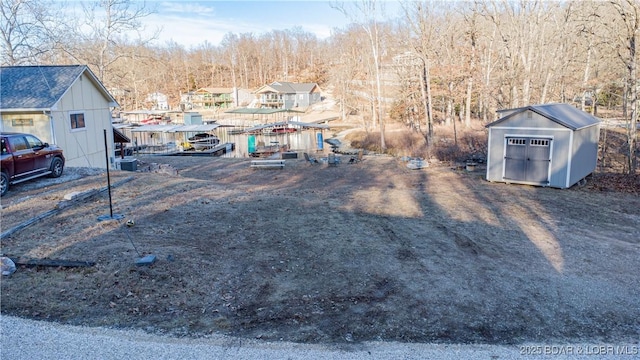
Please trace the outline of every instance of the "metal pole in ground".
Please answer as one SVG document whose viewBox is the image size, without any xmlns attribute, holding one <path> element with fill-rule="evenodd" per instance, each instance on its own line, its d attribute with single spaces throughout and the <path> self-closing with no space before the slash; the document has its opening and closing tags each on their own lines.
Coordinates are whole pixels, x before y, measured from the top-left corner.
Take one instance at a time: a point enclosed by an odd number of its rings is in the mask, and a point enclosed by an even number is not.
<svg viewBox="0 0 640 360">
<path fill-rule="evenodd" d="M 109 200 L 110 214 L 110 218 L 113 218 L 112 196 L 111 193 L 110 177 L 109 168 L 108 150 L 107 135 L 107 130 L 103 129 L 104 136 L 105 156 L 106 164 L 107 178 L 108 188 Z"/>
</svg>

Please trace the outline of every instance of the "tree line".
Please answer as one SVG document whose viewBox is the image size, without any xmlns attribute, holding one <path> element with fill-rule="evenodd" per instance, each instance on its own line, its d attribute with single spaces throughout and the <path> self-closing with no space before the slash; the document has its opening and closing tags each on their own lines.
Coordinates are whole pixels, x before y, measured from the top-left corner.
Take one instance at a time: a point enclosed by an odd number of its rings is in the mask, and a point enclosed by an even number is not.
<svg viewBox="0 0 640 360">
<path fill-rule="evenodd" d="M 486 123 L 495 119 L 496 110 L 550 102 L 574 102 L 581 108 L 596 115 L 612 110 L 627 122 L 629 171 L 635 174 L 639 87 L 637 42 L 640 34 L 640 1 L 634 0 L 584 1 L 505 0 L 465 1 L 400 1 L 400 12 L 392 16 L 385 10 L 385 1 L 365 0 L 329 4 L 349 19 L 350 25 L 334 30 L 329 38 L 321 40 L 300 28 L 274 30 L 262 34 L 229 32 L 217 46 L 206 42 L 187 49 L 176 41 L 157 45 L 157 35 L 133 37 L 143 18 L 155 12 L 146 3 L 129 0 L 102 0 L 84 3 L 80 12 L 72 15 L 60 8 L 60 2 L 34 0 L 1 0 L 2 65 L 47 64 L 88 64 L 108 89 L 123 90 L 118 99 L 124 109 L 148 108 L 147 95 L 156 92 L 166 93 L 171 104 L 178 105 L 181 94 L 204 87 L 234 87 L 250 89 L 275 81 L 314 82 L 330 92 L 340 105 L 343 117 L 356 112 L 362 115 L 364 127 L 380 132 L 381 148 L 385 148 L 384 125 L 391 121 L 401 122 L 424 134 L 431 145 L 434 123 L 469 126 L 474 118 Z"/>
</svg>

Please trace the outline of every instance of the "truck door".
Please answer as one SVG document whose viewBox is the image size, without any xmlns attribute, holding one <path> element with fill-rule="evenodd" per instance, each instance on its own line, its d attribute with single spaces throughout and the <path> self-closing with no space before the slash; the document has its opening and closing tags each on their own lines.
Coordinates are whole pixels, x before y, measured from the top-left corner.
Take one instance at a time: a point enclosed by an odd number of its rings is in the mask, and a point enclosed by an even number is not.
<svg viewBox="0 0 640 360">
<path fill-rule="evenodd" d="M 41 140 L 34 136 L 30 135 L 25 135 L 29 147 L 33 152 L 33 163 L 34 165 L 33 170 L 38 171 L 44 171 L 49 169 L 51 160 L 51 155 L 42 156 L 40 153 L 45 149 L 44 144 Z"/>
<path fill-rule="evenodd" d="M 30 147 L 26 140 L 23 136 L 11 136 L 7 138 L 13 155 L 14 165 L 14 177 L 25 175 L 33 172 L 35 164 L 34 156 L 34 151 Z"/>
</svg>

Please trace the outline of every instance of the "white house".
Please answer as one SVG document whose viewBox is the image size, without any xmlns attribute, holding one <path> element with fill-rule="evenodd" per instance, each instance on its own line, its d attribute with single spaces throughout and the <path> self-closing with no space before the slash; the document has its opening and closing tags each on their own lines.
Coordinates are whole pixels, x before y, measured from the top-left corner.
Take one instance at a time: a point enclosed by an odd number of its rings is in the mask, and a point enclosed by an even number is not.
<svg viewBox="0 0 640 360">
<path fill-rule="evenodd" d="M 120 106 L 86 65 L 70 65 L 68 66 L 12 66 L 0 67 L 0 130 L 31 133 L 37 136 L 46 142 L 56 144 L 63 149 L 66 160 L 66 166 L 106 168 L 108 159 L 112 161 L 114 150 L 114 130 L 112 124 L 111 108 Z M 109 157 L 104 156 L 106 150 Z"/>
<path fill-rule="evenodd" d="M 153 110 L 169 110 L 169 106 L 168 99 L 167 95 L 164 94 L 159 92 L 153 92 L 155 93 L 148 94 L 148 95 L 145 101 L 151 104 Z"/>
</svg>

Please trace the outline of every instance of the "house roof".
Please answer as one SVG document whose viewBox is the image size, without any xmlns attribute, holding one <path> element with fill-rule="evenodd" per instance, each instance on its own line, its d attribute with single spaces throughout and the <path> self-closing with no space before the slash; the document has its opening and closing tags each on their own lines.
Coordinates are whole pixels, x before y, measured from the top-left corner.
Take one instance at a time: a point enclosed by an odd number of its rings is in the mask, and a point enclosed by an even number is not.
<svg viewBox="0 0 640 360">
<path fill-rule="evenodd" d="M 265 93 L 272 92 L 284 94 L 307 94 L 312 93 L 317 86 L 317 84 L 313 83 L 302 83 L 280 82 L 274 82 L 270 84 L 263 86 L 254 92 L 259 93 Z"/>
<path fill-rule="evenodd" d="M 500 123 L 520 113 L 530 110 L 559 124 L 572 130 L 577 130 L 599 124 L 600 120 L 592 115 L 576 108 L 572 105 L 561 103 L 548 104 L 532 105 L 520 108 L 500 110 L 497 112 L 510 112 L 508 115 L 501 118 L 485 126 L 490 127 Z"/>
<path fill-rule="evenodd" d="M 43 111 L 52 109 L 81 75 L 85 73 L 87 77 L 105 97 L 112 107 L 118 106 L 116 101 L 86 65 L 66 65 L 62 66 L 0 66 L 0 110 L 5 111 Z"/>
</svg>

